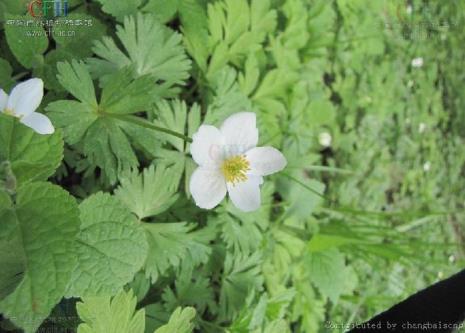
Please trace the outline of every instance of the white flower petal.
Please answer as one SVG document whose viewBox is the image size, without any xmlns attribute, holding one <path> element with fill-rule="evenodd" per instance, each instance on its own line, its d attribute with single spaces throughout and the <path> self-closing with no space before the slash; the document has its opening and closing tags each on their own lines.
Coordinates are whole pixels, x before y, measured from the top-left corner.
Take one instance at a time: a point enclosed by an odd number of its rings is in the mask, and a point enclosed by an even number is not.
<svg viewBox="0 0 465 333">
<path fill-rule="evenodd" d="M 261 202 L 260 191 L 260 185 L 262 177 L 250 175 L 246 181 L 234 184 L 230 183 L 227 183 L 228 192 L 231 199 L 234 205 L 239 209 L 245 212 L 250 212 L 256 210 L 260 207 Z"/>
<path fill-rule="evenodd" d="M 256 117 L 255 113 L 249 112 L 239 112 L 227 118 L 222 125 L 220 130 L 223 136 L 225 145 L 225 152 L 227 157 L 242 154 L 248 150 L 256 146 L 258 142 L 258 130 L 256 126 Z"/>
<path fill-rule="evenodd" d="M 208 125 L 202 125 L 198 130 L 193 136 L 193 141 L 190 146 L 190 151 L 193 158 L 196 163 L 202 166 L 208 166 L 217 164 L 221 160 L 222 156 L 222 146 L 223 142 L 221 133 L 216 127 Z"/>
<path fill-rule="evenodd" d="M 53 134 L 55 130 L 49 118 L 46 116 L 42 114 L 35 112 L 34 112 L 22 118 L 21 118 L 20 122 L 36 131 L 37 133 L 42 134 Z"/>
<path fill-rule="evenodd" d="M 8 100 L 8 96 L 5 92 L 4 90 L 0 89 L 0 112 L 4 111 L 4 110 L 6 107 Z"/>
<path fill-rule="evenodd" d="M 224 178 L 219 170 L 205 168 L 203 167 L 198 167 L 193 173 L 190 180 L 190 191 L 195 202 L 198 207 L 206 209 L 211 209 L 218 205 L 223 200 L 226 195 L 226 184 Z"/>
<path fill-rule="evenodd" d="M 21 83 L 14 87 L 8 99 L 7 108 L 11 110 L 18 116 L 26 117 L 35 111 L 39 106 L 43 97 L 43 81 L 40 79 L 31 79 Z"/>
<path fill-rule="evenodd" d="M 287 164 L 286 159 L 282 153 L 276 149 L 272 147 L 257 147 L 253 148 L 246 153 L 246 159 L 249 161 L 251 170 L 250 169 L 250 174 L 264 176 L 269 175 L 275 173 L 284 169 Z"/>
</svg>

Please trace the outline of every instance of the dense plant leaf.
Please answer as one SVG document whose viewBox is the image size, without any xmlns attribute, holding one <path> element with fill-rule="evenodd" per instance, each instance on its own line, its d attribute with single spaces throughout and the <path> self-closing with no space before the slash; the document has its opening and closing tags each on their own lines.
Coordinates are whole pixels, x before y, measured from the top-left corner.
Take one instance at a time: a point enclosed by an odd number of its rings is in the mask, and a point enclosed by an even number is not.
<svg viewBox="0 0 465 333">
<path fill-rule="evenodd" d="M 0 275 L 2 279 L 0 285 L 3 296 L 0 302 L 0 311 L 14 323 L 29 333 L 35 332 L 41 323 L 50 313 L 55 304 L 60 300 L 64 293 L 76 261 L 74 246 L 75 238 L 79 229 L 78 207 L 74 199 L 57 186 L 45 183 L 32 183 L 19 188 L 15 204 L 8 200 L 0 199 L 0 214 L 2 225 L 0 232 L 0 248 L 6 252 L 2 252 L 2 261 L 8 265 L 6 270 Z M 20 282 L 14 280 L 20 276 L 22 277 Z M 17 284 L 15 288 L 10 287 Z"/>
<path fill-rule="evenodd" d="M 2 83 L 2 89 L 6 91 L 10 91 L 12 89 L 14 82 L 12 78 L 11 78 L 13 70 L 9 62 L 4 59 L 0 58 L 0 79 Z"/>
<path fill-rule="evenodd" d="M 138 7 L 142 4 L 142 0 L 131 0 L 122 2 L 107 0 L 96 0 L 102 4 L 102 9 L 104 12 L 112 15 L 121 21 L 124 16 L 129 15 L 136 13 Z"/>
<path fill-rule="evenodd" d="M 181 134 L 186 134 L 189 138 L 195 133 L 200 125 L 201 111 L 199 105 L 195 104 L 188 110 L 186 103 L 178 100 L 170 102 L 164 101 L 158 102 L 153 110 L 155 117 L 155 123 L 164 128 L 170 128 Z M 177 151 L 166 150 L 168 149 L 159 150 L 156 154 L 163 162 L 174 166 L 180 176 L 182 175 L 180 171 L 184 173 L 184 182 L 187 196 L 191 194 L 188 192 L 190 177 L 196 166 L 188 154 L 190 149 L 190 144 L 179 138 L 172 136 L 160 134 L 160 136 L 167 143 Z"/>
<path fill-rule="evenodd" d="M 117 34 L 126 51 L 122 52 L 113 39 L 107 37 L 95 44 L 94 51 L 101 59 L 95 58 L 88 60 L 92 70 L 100 76 L 109 75 L 111 71 L 132 65 L 134 77 L 150 75 L 156 87 L 156 93 L 161 97 L 169 97 L 179 91 L 176 86 L 182 84 L 189 76 L 190 63 L 181 44 L 181 36 L 161 24 L 151 15 L 138 14 L 137 16 L 129 16 L 124 19 L 124 26 L 117 27 Z"/>
<path fill-rule="evenodd" d="M 195 225 L 188 225 L 183 222 L 177 223 L 147 223 L 143 224 L 145 230 L 146 230 L 149 247 L 149 252 L 145 266 L 145 270 L 148 277 L 155 281 L 171 267 L 178 267 L 182 260 L 188 260 L 193 265 L 207 262 L 211 249 L 206 244 L 212 235 L 207 229 L 200 232 L 191 232 Z"/>
<path fill-rule="evenodd" d="M 334 302 L 336 302 L 338 298 L 343 292 L 346 266 L 344 256 L 338 250 L 333 248 L 322 252 L 313 252 L 309 255 L 308 262 L 308 266 L 309 278 L 320 291 L 322 293 L 330 298 Z"/>
<path fill-rule="evenodd" d="M 90 296 L 113 295 L 126 284 L 133 280 L 134 276 L 142 266 L 147 255 L 147 242 L 143 231 L 134 216 L 126 210 L 116 198 L 106 194 L 99 193 L 83 201 L 80 206 L 81 229 L 77 239 L 77 265 L 74 269 L 67 292 L 67 296 Z"/>
<path fill-rule="evenodd" d="M 58 68 L 59 73 L 58 80 L 80 102 L 64 100 L 52 102 L 47 108 L 55 124 L 63 129 L 66 142 L 72 145 L 79 144 L 84 154 L 88 156 L 92 164 L 102 169 L 111 183 L 116 182 L 117 175 L 124 171 L 128 171 L 138 166 L 138 162 L 127 133 L 127 129 L 138 125 L 128 124 L 116 118 L 112 118 L 111 114 L 127 114 L 142 111 L 152 102 L 151 89 L 147 76 L 132 80 L 125 69 L 116 73 L 108 83 L 104 86 L 100 102 L 97 102 L 94 85 L 85 65 L 81 62 L 74 61 L 70 63 L 59 63 Z M 142 132 L 155 140 L 153 133 L 141 130 Z M 135 141 L 138 142 L 138 137 L 134 135 Z"/>
<path fill-rule="evenodd" d="M 20 123 L 13 117 L 0 114 L 0 161 L 10 161 L 14 175 L 19 183 L 23 183 L 29 181 L 34 181 L 45 180 L 53 174 L 60 164 L 63 157 L 63 141 L 61 132 L 57 132 L 52 135 L 48 136 L 39 135 L 29 128 Z"/>
<path fill-rule="evenodd" d="M 177 308 L 172 314 L 168 323 L 157 329 L 154 333 L 169 333 L 173 332 L 182 333 L 191 333 L 194 329 L 194 325 L 192 321 L 196 315 L 195 309 L 191 307 L 183 308 Z"/>
<path fill-rule="evenodd" d="M 57 24 L 59 28 L 59 33 L 54 33 L 53 38 L 57 44 L 56 51 L 67 54 L 67 59 L 76 59 L 91 56 L 93 51 L 91 50 L 94 40 L 100 39 L 106 33 L 106 27 L 100 20 L 93 16 L 81 13 L 71 13 L 64 17 L 57 18 Z M 79 20 L 83 23 L 80 25 L 72 25 L 66 24 L 71 21 L 75 22 Z"/>
<path fill-rule="evenodd" d="M 173 287 L 169 286 L 163 290 L 162 298 L 166 309 L 172 310 L 179 306 L 195 306 L 195 307 L 199 313 L 202 313 L 208 308 L 214 311 L 216 307 L 213 288 L 211 288 L 209 279 L 201 274 L 201 270 L 194 269 L 187 264 L 181 268 Z"/>
<path fill-rule="evenodd" d="M 214 0 L 68 0 L 68 16 L 34 18 L 27 12 L 30 4 L 40 14 L 40 3 L 23 0 L 1 0 L 0 9 L 0 88 L 9 92 L 17 82 L 36 77 L 43 79 L 45 88 L 42 104 L 58 132 L 52 136 L 33 136 L 13 118 L 0 114 L 0 208 L 0 225 L 0 299 L 5 300 L 16 294 L 15 315 L 8 314 L 0 300 L 0 331 L 17 331 L 31 323 L 23 311 L 38 309 L 34 322 L 39 331 L 81 331 L 129 331 L 151 333 L 164 325 L 163 331 L 194 330 L 207 333 L 227 332 L 244 333 L 318 332 L 327 330 L 330 323 L 360 323 L 420 289 L 459 270 L 464 260 L 457 245 L 464 242 L 463 212 L 465 99 L 463 89 L 463 9 L 459 4 L 428 1 Z M 162 127 L 192 138 L 201 124 L 220 126 L 229 115 L 242 111 L 256 112 L 260 146 L 273 146 L 284 153 L 288 162 L 284 172 L 263 178 L 260 209 L 251 213 L 240 212 L 228 198 L 212 210 L 199 209 L 190 197 L 190 174 L 197 165 L 191 158 L 189 141 L 154 129 Z M 18 231 L 15 214 L 25 187 L 48 178 L 82 200 L 82 226 L 77 243 L 73 235 L 61 251 L 51 239 L 63 233 L 66 217 L 52 221 L 44 239 L 35 231 L 37 216 L 21 223 L 31 227 L 26 241 Z M 87 313 L 76 319 L 76 299 L 63 299 L 63 281 L 55 288 L 56 276 L 43 261 L 56 254 L 61 260 L 71 254 L 81 260 L 70 268 L 71 259 L 55 267 L 62 278 L 72 267 L 78 271 L 72 296 L 83 297 L 82 309 L 91 304 Z M 28 275 L 40 276 L 51 273 L 31 286 L 30 291 L 54 302 L 29 304 L 31 294 L 23 294 Z M 43 204 L 49 214 L 62 208 L 60 199 Z M 26 249 L 44 254 L 29 265 Z M 59 166 L 62 154 L 61 132 L 65 140 L 63 163 Z"/>
<path fill-rule="evenodd" d="M 181 21 L 185 44 L 187 49 L 202 70 L 206 69 L 208 54 L 208 50 L 205 46 L 208 42 L 208 31 L 206 10 L 199 0 L 149 0 L 147 4 L 143 7 L 143 11 L 151 13 L 157 17 L 162 22 L 167 22 L 177 15 Z"/>
<path fill-rule="evenodd" d="M 121 186 L 115 191 L 115 195 L 141 220 L 145 218 L 157 215 L 165 211 L 178 199 L 179 195 L 176 193 L 179 185 L 178 171 L 160 164 L 155 168 L 153 165 L 146 169 L 140 174 L 134 173 L 121 180 Z"/>
<path fill-rule="evenodd" d="M 252 0 L 250 4 L 247 0 L 226 0 L 208 5 L 209 46 L 213 49 L 212 56 L 208 70 L 208 75 L 212 76 L 229 62 L 236 63 L 248 53 L 259 49 L 266 36 L 269 32 L 273 31 L 276 25 L 276 11 L 270 9 L 270 2 L 267 0 Z"/>
<path fill-rule="evenodd" d="M 261 260 L 261 254 L 257 252 L 249 256 L 238 255 L 234 256 L 232 254 L 228 253 L 225 259 L 224 266 L 224 270 L 220 294 L 220 315 L 224 318 L 230 318 L 237 314 L 242 305 L 250 293 L 259 292 L 262 290 L 263 277 L 261 275 L 259 264 Z"/>
<path fill-rule="evenodd" d="M 44 61 L 43 54 L 48 48 L 49 42 L 45 31 L 42 26 L 33 24 L 31 26 L 27 26 L 23 23 L 28 21 L 31 18 L 27 16 L 18 16 L 8 15 L 6 19 L 14 22 L 18 21 L 24 24 L 15 24 L 17 23 L 6 24 L 5 29 L 5 33 L 8 43 L 10 49 L 20 63 L 27 68 L 34 68 L 42 65 Z"/>
<path fill-rule="evenodd" d="M 137 300 L 134 296 L 132 290 L 127 291 L 129 292 L 121 291 L 113 297 L 108 296 L 94 297 L 85 297 L 76 306 L 78 314 L 83 321 L 78 327 L 78 333 L 143 333 L 145 326 L 145 313 L 144 309 L 136 310 Z"/>
</svg>

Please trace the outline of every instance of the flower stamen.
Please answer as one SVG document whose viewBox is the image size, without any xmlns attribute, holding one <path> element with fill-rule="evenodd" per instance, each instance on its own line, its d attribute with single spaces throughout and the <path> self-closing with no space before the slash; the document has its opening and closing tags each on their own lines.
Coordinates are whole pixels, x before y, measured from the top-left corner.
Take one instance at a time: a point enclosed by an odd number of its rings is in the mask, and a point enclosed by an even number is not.
<svg viewBox="0 0 465 333">
<path fill-rule="evenodd" d="M 238 155 L 225 160 L 221 166 L 221 170 L 225 178 L 228 183 L 232 183 L 234 184 L 238 182 L 242 182 L 247 180 L 247 173 L 250 169 L 250 164 L 247 160 L 244 155 Z"/>
<path fill-rule="evenodd" d="M 15 116 L 16 118 L 16 115 L 14 111 L 10 109 L 6 108 L 3 112 L 4 112 L 4 114 L 11 116 Z"/>
</svg>

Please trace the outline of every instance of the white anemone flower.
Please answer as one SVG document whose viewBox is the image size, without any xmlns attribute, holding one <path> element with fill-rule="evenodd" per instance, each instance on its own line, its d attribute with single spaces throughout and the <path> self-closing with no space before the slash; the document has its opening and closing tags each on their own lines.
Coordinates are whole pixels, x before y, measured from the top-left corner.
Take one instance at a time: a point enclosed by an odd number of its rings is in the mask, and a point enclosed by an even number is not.
<svg viewBox="0 0 465 333">
<path fill-rule="evenodd" d="M 0 112 L 19 118 L 21 123 L 31 128 L 39 134 L 50 134 L 54 133 L 54 128 L 48 117 L 40 113 L 35 112 L 42 100 L 43 96 L 43 81 L 40 79 L 34 78 L 21 83 L 14 87 L 9 96 L 0 88 Z"/>
<path fill-rule="evenodd" d="M 412 67 L 417 68 L 419 68 L 423 66 L 424 62 L 423 58 L 422 57 L 419 57 L 412 59 L 411 63 Z"/>
<path fill-rule="evenodd" d="M 321 146 L 326 147 L 330 147 L 332 142 L 332 137 L 330 133 L 326 132 L 323 132 L 319 134 L 318 140 Z"/>
<path fill-rule="evenodd" d="M 428 161 L 426 162 L 425 162 L 423 166 L 423 170 L 426 172 L 430 171 L 431 167 L 431 163 Z"/>
<path fill-rule="evenodd" d="M 202 125 L 194 135 L 190 149 L 193 159 L 199 166 L 192 175 L 190 182 L 190 191 L 197 206 L 206 209 L 211 209 L 218 205 L 228 193 L 233 204 L 242 211 L 249 212 L 258 209 L 261 203 L 260 192 L 260 186 L 263 182 L 263 177 L 280 171 L 286 166 L 287 162 L 283 154 L 273 147 L 257 147 L 259 134 L 256 125 L 256 114 L 249 112 L 241 112 L 228 117 L 219 129 L 209 125 Z"/>
</svg>

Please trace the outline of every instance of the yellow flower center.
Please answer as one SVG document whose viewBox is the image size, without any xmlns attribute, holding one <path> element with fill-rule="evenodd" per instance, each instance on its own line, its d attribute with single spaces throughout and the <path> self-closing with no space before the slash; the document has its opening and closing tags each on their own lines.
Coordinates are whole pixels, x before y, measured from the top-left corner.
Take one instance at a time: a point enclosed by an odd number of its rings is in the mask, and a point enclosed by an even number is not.
<svg viewBox="0 0 465 333">
<path fill-rule="evenodd" d="M 4 111 L 5 114 L 8 115 L 16 117 L 16 115 L 14 111 L 10 109 L 6 108 Z"/>
<path fill-rule="evenodd" d="M 247 180 L 246 172 L 250 170 L 250 164 L 243 155 L 238 155 L 225 160 L 222 165 L 221 170 L 227 182 L 232 183 L 242 182 Z"/>
</svg>

